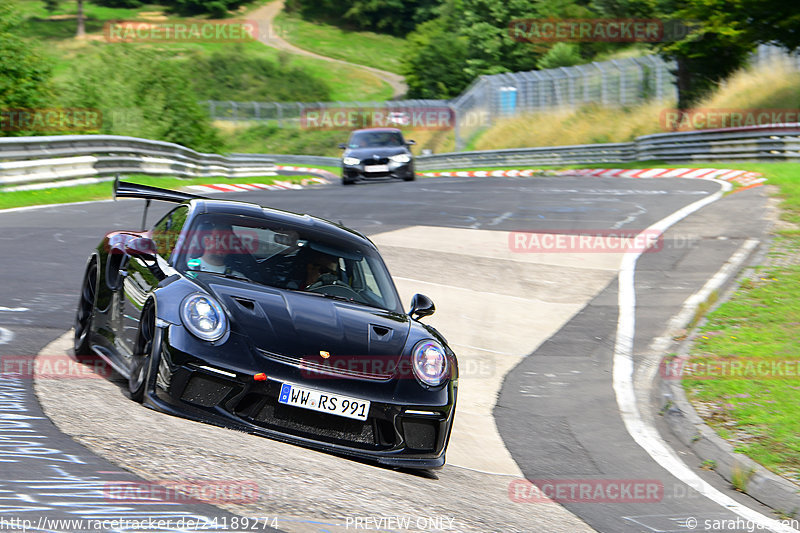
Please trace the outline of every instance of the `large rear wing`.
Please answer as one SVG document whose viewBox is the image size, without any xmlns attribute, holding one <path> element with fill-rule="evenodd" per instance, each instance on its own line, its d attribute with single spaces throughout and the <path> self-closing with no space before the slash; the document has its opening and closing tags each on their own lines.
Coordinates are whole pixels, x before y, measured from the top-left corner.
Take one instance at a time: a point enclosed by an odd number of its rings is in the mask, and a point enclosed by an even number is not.
<svg viewBox="0 0 800 533">
<path fill-rule="evenodd" d="M 144 185 L 140 185 L 122 181 L 117 178 L 114 183 L 113 194 L 114 199 L 121 197 L 125 197 L 140 198 L 148 200 L 158 200 L 179 203 L 194 199 L 209 199 L 205 197 L 182 192 Z"/>
<path fill-rule="evenodd" d="M 146 230 L 146 224 L 147 214 L 151 200 L 158 200 L 177 203 L 181 203 L 189 200 L 198 199 L 209 199 L 206 197 L 149 186 L 120 181 L 118 175 L 114 181 L 113 192 L 113 196 L 114 200 L 120 197 L 142 198 L 146 200 L 145 206 L 142 218 L 142 229 Z"/>
</svg>

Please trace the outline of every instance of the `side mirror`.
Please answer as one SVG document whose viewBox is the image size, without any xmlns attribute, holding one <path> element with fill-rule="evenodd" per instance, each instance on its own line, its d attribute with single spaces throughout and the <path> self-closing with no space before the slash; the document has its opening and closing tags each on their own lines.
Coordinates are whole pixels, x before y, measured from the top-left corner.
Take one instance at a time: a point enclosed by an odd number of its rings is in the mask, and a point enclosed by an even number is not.
<svg viewBox="0 0 800 533">
<path fill-rule="evenodd" d="M 416 144 L 414 140 L 409 140 L 411 139 L 407 140 L 406 139 L 406 144 L 409 145 L 414 145 Z"/>
<path fill-rule="evenodd" d="M 137 257 L 146 260 L 154 260 L 157 253 L 157 248 L 156 244 L 152 239 L 144 237 L 138 237 L 127 242 L 125 246 L 125 253 L 133 257 Z"/>
<path fill-rule="evenodd" d="M 347 148 L 347 145 L 344 143 L 339 143 L 338 145 L 339 149 L 341 149 L 343 150 Z"/>
<path fill-rule="evenodd" d="M 416 294 L 412 297 L 411 308 L 408 313 L 412 318 L 417 319 L 431 315 L 435 312 L 435 306 L 431 299 L 424 295 L 420 294 Z"/>
</svg>

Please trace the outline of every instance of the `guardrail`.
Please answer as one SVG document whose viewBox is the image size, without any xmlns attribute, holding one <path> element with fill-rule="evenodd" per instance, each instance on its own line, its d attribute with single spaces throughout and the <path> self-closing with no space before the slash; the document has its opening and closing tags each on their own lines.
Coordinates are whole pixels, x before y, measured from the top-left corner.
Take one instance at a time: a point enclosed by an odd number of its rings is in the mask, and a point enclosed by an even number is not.
<svg viewBox="0 0 800 533">
<path fill-rule="evenodd" d="M 271 159 L 263 157 L 227 157 L 222 155 L 201 153 L 177 144 L 122 136 L 88 135 L 84 136 L 56 136 L 0 138 L 0 185 L 23 184 L 74 178 L 111 176 L 117 174 L 140 174 L 167 175 L 183 177 L 226 177 L 231 178 L 276 175 L 276 166 Z"/>
<path fill-rule="evenodd" d="M 340 167 L 341 163 L 340 158 L 336 157 L 305 155 L 267 154 L 243 154 L 235 153 L 228 156 L 233 161 L 245 160 L 250 161 L 265 160 L 269 160 L 288 165 L 311 167 L 322 166 L 327 166 Z"/>
<path fill-rule="evenodd" d="M 234 154 L 227 156 L 200 153 L 177 144 L 127 137 L 94 135 L 15 138 L 0 138 L 0 185 L 30 183 L 72 178 L 111 176 L 115 174 L 134 173 L 188 177 L 246 177 L 272 175 L 277 169 L 275 162 L 307 167 L 340 165 L 339 158 L 329 157 L 270 154 Z M 415 160 L 418 171 L 482 167 L 532 166 L 630 162 L 640 160 L 660 160 L 666 162 L 768 160 L 800 160 L 800 123 L 656 134 L 639 137 L 634 142 L 462 152 L 420 156 Z"/>
<path fill-rule="evenodd" d="M 636 160 L 636 143 L 610 143 L 556 147 L 543 147 L 519 149 L 507 149 L 492 151 L 483 151 L 461 152 L 421 156 L 416 159 L 416 168 L 421 171 L 478 167 L 530 166 L 604 163 L 626 162 Z"/>
<path fill-rule="evenodd" d="M 637 138 L 636 142 L 637 160 L 662 160 L 672 162 L 695 161 L 780 160 L 800 160 L 800 123 L 790 123 L 715 130 L 705 130 L 647 135 Z"/>
</svg>

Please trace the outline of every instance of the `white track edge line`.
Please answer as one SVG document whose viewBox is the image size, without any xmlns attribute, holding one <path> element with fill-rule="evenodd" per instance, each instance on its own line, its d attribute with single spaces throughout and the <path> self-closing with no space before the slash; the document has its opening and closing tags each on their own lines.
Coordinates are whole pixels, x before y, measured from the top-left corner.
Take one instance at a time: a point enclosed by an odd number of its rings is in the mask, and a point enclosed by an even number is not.
<svg viewBox="0 0 800 533">
<path fill-rule="evenodd" d="M 613 360 L 613 383 L 620 414 L 631 437 L 661 466 L 669 473 L 717 504 L 762 527 L 781 532 L 792 532 L 796 530 L 741 504 L 712 486 L 691 470 L 661 438 L 655 427 L 644 422 L 638 408 L 633 379 L 634 364 L 633 359 L 633 344 L 635 329 L 636 296 L 635 291 L 635 267 L 641 252 L 633 252 L 624 255 L 618 278 L 618 302 L 619 312 Z M 721 187 L 719 191 L 684 207 L 652 225 L 644 231 L 664 231 L 686 217 L 721 198 L 733 186 L 729 183 L 716 180 L 706 180 L 719 183 Z"/>
</svg>

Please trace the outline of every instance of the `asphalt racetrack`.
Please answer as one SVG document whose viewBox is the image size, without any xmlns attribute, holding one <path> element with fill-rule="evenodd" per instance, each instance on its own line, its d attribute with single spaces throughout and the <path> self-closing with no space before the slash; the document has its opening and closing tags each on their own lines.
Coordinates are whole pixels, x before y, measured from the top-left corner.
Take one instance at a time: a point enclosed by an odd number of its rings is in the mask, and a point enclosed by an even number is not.
<svg viewBox="0 0 800 533">
<path fill-rule="evenodd" d="M 443 333 L 458 355 L 461 373 L 456 421 L 444 469 L 428 473 L 398 471 L 156 413 L 130 401 L 115 380 L 0 377 L 0 516 L 30 520 L 29 531 L 70 531 L 49 519 L 169 519 L 161 530 L 142 524 L 116 524 L 116 531 L 282 530 L 294 532 L 366 530 L 381 531 L 596 531 L 619 532 L 695 531 L 714 520 L 718 531 L 747 531 L 746 511 L 771 517 L 770 510 L 733 491 L 712 472 L 701 471 L 698 459 L 671 439 L 657 418 L 664 401 L 642 376 L 652 371 L 651 345 L 688 298 L 697 291 L 750 239 L 764 240 L 768 226 L 765 194 L 762 187 L 724 196 L 672 224 L 657 247 L 636 260 L 634 277 L 619 276 L 626 263 L 618 234 L 635 235 L 672 214 L 720 191 L 720 183 L 702 179 L 550 178 L 434 178 L 409 182 L 228 194 L 220 196 L 323 217 L 360 230 L 376 242 L 407 305 L 416 291 L 432 297 L 438 312 L 427 320 Z M 0 265 L 3 289 L 0 299 L 0 353 L 7 357 L 62 357 L 71 346 L 70 333 L 86 256 L 108 230 L 140 229 L 143 201 L 124 200 L 0 212 Z M 211 502 L 115 501 L 108 486 L 167 480 L 242 484 L 254 490 L 248 498 L 222 498 Z M 648 440 L 632 436 L 631 413 L 614 367 L 620 363 L 619 324 L 635 322 L 635 334 L 630 340 L 635 414 L 655 430 Z M 653 458 L 666 445 L 696 479 Z M 622 306 L 620 279 L 633 282 L 635 307 Z M 603 236 L 602 246 L 569 239 L 577 235 Z M 540 487 L 560 487 L 550 501 L 525 479 Z M 170 205 L 154 205 L 148 218 L 152 224 Z M 554 239 L 532 242 L 531 231 Z M 569 494 L 570 487 L 592 488 Z"/>
</svg>

